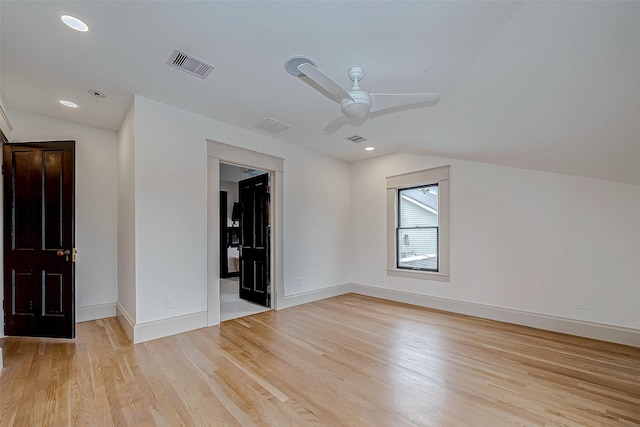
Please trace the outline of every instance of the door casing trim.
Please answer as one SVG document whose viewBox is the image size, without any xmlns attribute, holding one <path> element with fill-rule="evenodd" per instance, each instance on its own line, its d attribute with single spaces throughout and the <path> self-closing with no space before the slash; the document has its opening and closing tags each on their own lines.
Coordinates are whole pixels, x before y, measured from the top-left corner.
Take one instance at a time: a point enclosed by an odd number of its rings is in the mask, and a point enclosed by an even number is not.
<svg viewBox="0 0 640 427">
<path fill-rule="evenodd" d="M 219 292 L 220 288 L 219 253 L 219 163 L 227 163 L 262 170 L 269 173 L 271 186 L 271 219 L 270 256 L 271 288 L 271 308 L 275 310 L 285 306 L 284 301 L 284 285 L 283 274 L 284 270 L 283 231 L 283 189 L 284 159 L 258 152 L 207 139 L 207 221 L 207 325 L 212 326 L 220 323 L 220 305 Z"/>
</svg>

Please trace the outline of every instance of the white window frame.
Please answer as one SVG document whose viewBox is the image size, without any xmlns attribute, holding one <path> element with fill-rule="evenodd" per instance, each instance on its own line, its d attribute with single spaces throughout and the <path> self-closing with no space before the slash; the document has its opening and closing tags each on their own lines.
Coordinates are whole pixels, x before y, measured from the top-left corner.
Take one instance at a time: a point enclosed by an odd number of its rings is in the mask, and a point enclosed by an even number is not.
<svg viewBox="0 0 640 427">
<path fill-rule="evenodd" d="M 449 165 L 445 166 L 392 176 L 386 178 L 387 198 L 387 274 L 393 276 L 427 280 L 449 281 L 450 269 L 449 255 L 450 251 L 450 210 Z M 398 225 L 398 191 L 402 189 L 429 185 L 438 183 L 439 201 L 438 217 L 439 225 L 438 254 L 439 272 L 402 269 L 397 267 L 397 236 L 396 229 Z"/>
</svg>

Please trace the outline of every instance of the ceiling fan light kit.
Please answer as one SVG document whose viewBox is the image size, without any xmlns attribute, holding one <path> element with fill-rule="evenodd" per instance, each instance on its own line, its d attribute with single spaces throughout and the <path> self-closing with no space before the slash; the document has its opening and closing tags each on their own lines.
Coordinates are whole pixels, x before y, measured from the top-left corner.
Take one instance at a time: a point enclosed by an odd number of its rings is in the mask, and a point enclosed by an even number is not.
<svg viewBox="0 0 640 427">
<path fill-rule="evenodd" d="M 351 99 L 344 99 L 342 102 L 342 111 L 346 116 L 357 119 L 361 119 L 365 117 L 369 114 L 372 104 L 372 100 L 368 93 L 361 90 L 357 82 L 364 77 L 364 68 L 360 66 L 356 66 L 349 69 L 348 73 L 350 80 L 354 82 L 354 86 L 349 93 Z"/>
<path fill-rule="evenodd" d="M 324 134 L 332 134 L 346 124 L 357 125 L 364 123 L 367 119 L 377 117 L 381 115 L 409 109 L 436 105 L 440 97 L 438 93 L 421 93 L 389 94 L 371 93 L 361 90 L 358 83 L 364 76 L 364 68 L 360 66 L 351 67 L 348 71 L 348 76 L 354 84 L 350 91 L 346 90 L 330 77 L 318 69 L 308 57 L 291 57 L 285 63 L 285 67 L 288 73 L 296 77 L 305 76 L 317 85 L 316 89 L 335 102 L 340 103 L 343 115 L 331 121 L 324 129 Z M 290 69 L 295 66 L 297 72 Z"/>
<path fill-rule="evenodd" d="M 349 117 L 358 119 L 366 117 L 369 113 L 371 108 L 371 98 L 368 93 L 361 91 L 350 91 L 351 98 L 342 101 L 342 112 Z"/>
</svg>

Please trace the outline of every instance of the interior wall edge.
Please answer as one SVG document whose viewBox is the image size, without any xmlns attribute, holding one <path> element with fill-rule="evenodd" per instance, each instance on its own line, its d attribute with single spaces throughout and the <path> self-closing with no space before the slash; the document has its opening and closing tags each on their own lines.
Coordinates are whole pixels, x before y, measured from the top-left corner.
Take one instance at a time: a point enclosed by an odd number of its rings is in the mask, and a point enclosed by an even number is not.
<svg viewBox="0 0 640 427">
<path fill-rule="evenodd" d="M 134 342 L 134 334 L 135 324 L 129 315 L 119 302 L 116 305 L 116 316 L 118 321 L 122 327 L 126 335 L 130 341 Z"/>
<path fill-rule="evenodd" d="M 186 332 L 200 328 L 207 327 L 207 310 L 199 312 L 152 321 L 136 324 L 133 329 L 133 343 L 136 344 Z"/>
</svg>

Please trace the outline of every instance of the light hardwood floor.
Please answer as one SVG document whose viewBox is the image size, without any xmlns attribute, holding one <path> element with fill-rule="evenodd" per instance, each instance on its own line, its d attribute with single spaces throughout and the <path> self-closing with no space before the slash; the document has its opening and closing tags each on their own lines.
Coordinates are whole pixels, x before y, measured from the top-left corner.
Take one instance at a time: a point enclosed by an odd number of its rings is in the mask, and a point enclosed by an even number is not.
<svg viewBox="0 0 640 427">
<path fill-rule="evenodd" d="M 5 338 L 1 340 L 6 368 L 0 376 L 0 426 L 152 426 L 236 426 L 303 426 L 312 425 L 345 426 L 579 426 L 640 425 L 640 349 L 447 313 L 350 294 L 276 312 L 272 311 L 225 322 L 218 327 L 211 327 L 137 345 L 130 345 L 115 318 L 78 324 L 76 341 Z"/>
</svg>

